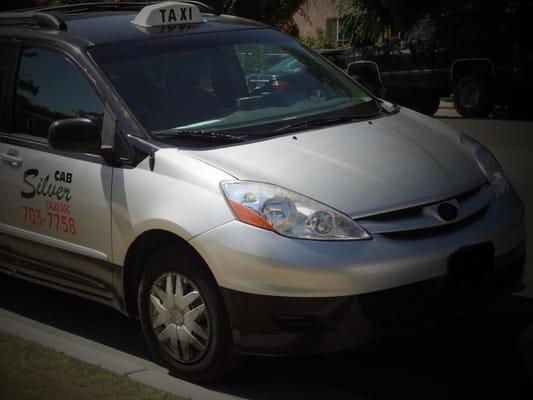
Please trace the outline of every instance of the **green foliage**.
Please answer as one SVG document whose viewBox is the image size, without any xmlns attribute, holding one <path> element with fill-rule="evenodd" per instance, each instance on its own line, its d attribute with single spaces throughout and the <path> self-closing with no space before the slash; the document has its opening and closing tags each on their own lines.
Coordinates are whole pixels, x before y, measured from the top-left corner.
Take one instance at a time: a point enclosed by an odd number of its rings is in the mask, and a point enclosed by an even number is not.
<svg viewBox="0 0 533 400">
<path fill-rule="evenodd" d="M 292 16 L 306 0 L 257 0 L 253 1 L 247 0 L 215 0 L 210 2 L 213 6 L 224 13 L 235 15 L 260 21 L 290 31 L 293 26 L 291 23 Z"/>
<path fill-rule="evenodd" d="M 328 49 L 333 48 L 332 44 L 329 42 L 323 29 L 317 28 L 314 35 L 300 38 L 300 41 L 309 47 L 316 50 L 323 49 Z"/>
<path fill-rule="evenodd" d="M 351 41 L 355 47 L 372 45 L 387 31 L 393 34 L 404 31 L 417 19 L 424 15 L 433 13 L 459 11 L 470 9 L 496 9 L 501 10 L 516 6 L 517 0 L 430 0 L 340 0 L 343 17 L 342 22 L 343 35 Z"/>
</svg>

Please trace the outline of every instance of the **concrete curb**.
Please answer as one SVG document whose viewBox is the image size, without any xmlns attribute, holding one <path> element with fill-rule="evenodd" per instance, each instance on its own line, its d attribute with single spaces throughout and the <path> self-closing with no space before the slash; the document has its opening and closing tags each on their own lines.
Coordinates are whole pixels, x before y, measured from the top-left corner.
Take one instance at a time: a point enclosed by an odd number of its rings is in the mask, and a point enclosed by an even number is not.
<svg viewBox="0 0 533 400">
<path fill-rule="evenodd" d="M 84 362 L 98 366 L 163 391 L 186 398 L 208 400 L 214 399 L 229 400 L 238 400 L 242 398 L 221 393 L 169 376 L 167 370 L 156 364 L 81 337 L 71 334 L 0 308 L 0 330 L 5 332 L 42 345 Z"/>
</svg>

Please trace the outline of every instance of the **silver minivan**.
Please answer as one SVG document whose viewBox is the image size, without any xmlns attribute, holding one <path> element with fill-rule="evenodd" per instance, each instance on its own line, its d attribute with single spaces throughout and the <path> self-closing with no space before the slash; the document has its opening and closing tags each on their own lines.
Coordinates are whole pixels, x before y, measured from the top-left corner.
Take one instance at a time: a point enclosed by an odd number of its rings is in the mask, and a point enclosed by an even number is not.
<svg viewBox="0 0 533 400">
<path fill-rule="evenodd" d="M 240 354 L 290 355 L 348 350 L 381 335 L 437 321 L 473 307 L 491 297 L 511 292 L 521 281 L 525 257 L 524 206 L 493 155 L 483 145 L 433 119 L 376 98 L 339 69 L 292 38 L 257 22 L 218 14 L 196 2 L 167 2 L 146 5 L 105 3 L 76 5 L 0 14 L 0 186 L 0 268 L 2 272 L 106 304 L 140 320 L 148 344 L 160 361 L 178 375 L 193 380 L 215 379 L 231 369 Z"/>
</svg>

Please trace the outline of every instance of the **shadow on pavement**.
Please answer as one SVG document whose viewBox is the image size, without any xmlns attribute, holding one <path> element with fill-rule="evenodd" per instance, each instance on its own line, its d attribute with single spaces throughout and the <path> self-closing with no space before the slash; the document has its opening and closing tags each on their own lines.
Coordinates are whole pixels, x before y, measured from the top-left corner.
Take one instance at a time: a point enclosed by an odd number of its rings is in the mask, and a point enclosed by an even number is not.
<svg viewBox="0 0 533 400">
<path fill-rule="evenodd" d="M 533 121 L 533 116 L 529 117 L 507 117 L 499 115 L 486 117 L 464 117 L 460 115 L 448 115 L 438 112 L 434 117 L 438 119 L 443 119 L 458 120 L 456 119 L 467 121 L 508 121 L 525 122 L 529 122 Z"/>
<path fill-rule="evenodd" d="M 353 353 L 337 355 L 290 358 L 250 358 L 242 368 L 224 381 L 210 385 L 211 389 L 253 399 L 448 399 L 471 398 L 532 399 L 533 395 L 527 364 L 533 362 L 533 299 L 517 296 L 511 296 L 490 307 L 483 313 L 461 319 L 432 330 L 379 342 Z M 0 276 L 0 307 L 18 314 L 146 359 L 151 359 L 138 322 L 104 306 L 8 277 Z"/>
<path fill-rule="evenodd" d="M 0 307 L 25 317 L 114 348 L 152 361 L 149 350 L 144 343 L 144 338 L 138 321 L 127 317 L 113 309 L 78 297 L 42 287 L 28 282 L 6 276 L 0 274 Z"/>
<path fill-rule="evenodd" d="M 450 100 L 442 99 L 439 110 L 436 112 L 435 117 L 441 119 L 461 119 L 466 121 L 471 120 L 503 121 L 519 121 L 528 122 L 533 121 L 533 111 L 527 110 L 520 112 L 512 112 L 506 108 L 496 107 L 487 117 L 463 117 L 455 111 L 453 104 Z"/>
</svg>

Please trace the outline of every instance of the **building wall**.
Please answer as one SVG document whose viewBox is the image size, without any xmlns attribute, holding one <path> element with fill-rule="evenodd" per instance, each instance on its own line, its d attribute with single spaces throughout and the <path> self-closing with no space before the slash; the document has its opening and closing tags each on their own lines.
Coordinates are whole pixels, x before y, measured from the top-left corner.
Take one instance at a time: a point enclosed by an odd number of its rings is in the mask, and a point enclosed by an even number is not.
<svg viewBox="0 0 533 400">
<path fill-rule="evenodd" d="M 339 7 L 339 0 L 307 0 L 300 10 L 294 16 L 294 21 L 298 27 L 300 36 L 303 37 L 315 35 L 317 29 L 321 29 L 326 33 L 328 18 L 338 18 L 340 14 Z"/>
</svg>

